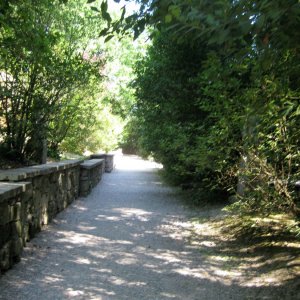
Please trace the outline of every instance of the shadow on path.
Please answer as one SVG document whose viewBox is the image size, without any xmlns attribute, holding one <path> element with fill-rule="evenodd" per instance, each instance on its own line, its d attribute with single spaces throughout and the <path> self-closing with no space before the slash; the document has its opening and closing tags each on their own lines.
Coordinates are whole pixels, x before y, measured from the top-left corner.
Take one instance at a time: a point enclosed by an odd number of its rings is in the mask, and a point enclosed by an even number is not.
<svg viewBox="0 0 300 300">
<path fill-rule="evenodd" d="M 190 219 L 200 214 L 181 204 L 174 190 L 163 185 L 155 173 L 156 165 L 134 158 L 124 157 L 119 168 L 112 173 L 105 175 L 102 182 L 97 186 L 89 197 L 79 199 L 56 218 L 53 223 L 31 241 L 25 251 L 21 262 L 0 278 L 0 299 L 160 299 L 293 299 L 295 292 L 287 293 L 285 288 L 293 278 L 289 278 L 281 284 L 261 283 L 254 280 L 261 258 L 256 259 L 253 268 L 243 269 L 244 260 L 252 259 L 252 253 L 242 256 L 236 264 L 230 264 L 230 270 L 226 270 L 226 262 L 219 257 L 230 256 L 229 250 L 209 232 L 201 238 L 190 241 L 193 225 Z M 206 232 L 205 226 L 201 229 Z"/>
</svg>

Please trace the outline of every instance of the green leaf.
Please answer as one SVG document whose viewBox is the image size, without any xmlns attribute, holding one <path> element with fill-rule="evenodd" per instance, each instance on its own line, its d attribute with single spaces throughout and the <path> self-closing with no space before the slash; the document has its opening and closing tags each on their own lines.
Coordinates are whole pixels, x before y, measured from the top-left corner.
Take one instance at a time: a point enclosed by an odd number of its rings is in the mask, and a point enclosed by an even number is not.
<svg viewBox="0 0 300 300">
<path fill-rule="evenodd" d="M 294 114 L 295 116 L 299 116 L 300 114 L 300 106 L 298 106 L 296 112 Z"/>
<path fill-rule="evenodd" d="M 114 36 L 115 35 L 110 35 L 106 37 L 104 41 L 105 43 L 112 39 Z"/>
<path fill-rule="evenodd" d="M 107 33 L 109 29 L 107 28 L 106 28 L 102 30 L 101 31 L 99 35 L 101 38 L 101 36 L 105 36 Z"/>
<path fill-rule="evenodd" d="M 107 11 L 108 8 L 107 1 L 103 1 L 101 4 L 101 12 L 103 19 L 109 23 L 112 21 L 112 18 L 111 18 L 109 13 Z"/>
<path fill-rule="evenodd" d="M 88 0 L 87 3 L 89 4 L 95 2 L 97 0 Z"/>
<path fill-rule="evenodd" d="M 213 15 L 209 14 L 208 14 L 206 18 L 207 23 L 210 25 L 215 25 L 215 19 Z"/>
<path fill-rule="evenodd" d="M 121 10 L 122 10 L 122 15 L 121 13 L 120 21 L 123 21 L 124 19 L 124 17 L 126 12 L 126 8 L 124 5 Z"/>
<path fill-rule="evenodd" d="M 92 6 L 91 8 L 93 11 L 100 12 L 100 10 L 96 7 Z"/>
<path fill-rule="evenodd" d="M 106 20 L 109 24 L 112 20 L 112 18 L 111 18 L 109 13 L 105 12 L 102 12 L 102 16 L 104 20 Z"/>
<path fill-rule="evenodd" d="M 139 37 L 140 33 L 140 31 L 136 28 L 134 28 L 134 38 L 133 39 L 135 40 Z"/>
<path fill-rule="evenodd" d="M 172 20 L 173 18 L 171 14 L 167 14 L 165 17 L 165 23 L 169 23 L 173 21 Z"/>
<path fill-rule="evenodd" d="M 107 1 L 103 1 L 101 4 L 101 9 L 102 13 L 105 12 L 107 12 L 108 6 Z"/>
<path fill-rule="evenodd" d="M 179 6 L 175 5 L 171 5 L 168 10 L 171 14 L 173 16 L 176 18 L 180 18 L 179 17 L 181 14 L 181 10 Z"/>
</svg>

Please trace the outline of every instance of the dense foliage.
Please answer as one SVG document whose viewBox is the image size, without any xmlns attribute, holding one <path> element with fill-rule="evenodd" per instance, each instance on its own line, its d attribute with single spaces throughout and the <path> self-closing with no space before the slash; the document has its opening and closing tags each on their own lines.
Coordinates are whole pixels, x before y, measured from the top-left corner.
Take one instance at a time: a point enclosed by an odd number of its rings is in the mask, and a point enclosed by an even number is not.
<svg viewBox="0 0 300 300">
<path fill-rule="evenodd" d="M 122 126 L 127 122 L 122 144 L 129 152 L 138 151 L 144 155 L 150 154 L 163 163 L 167 176 L 176 183 L 191 187 L 202 195 L 223 199 L 233 194 L 237 200 L 233 206 L 250 211 L 291 211 L 299 215 L 298 196 L 293 186 L 300 177 L 299 132 L 300 66 L 300 5 L 298 0 L 237 0 L 139 0 L 140 10 L 132 15 L 126 14 L 126 7 L 122 8 L 118 20 L 113 20 L 108 11 L 108 1 L 85 0 L 75 1 L 61 1 L 9 0 L 0 3 L 0 125 L 0 154 L 13 159 L 40 161 L 47 141 L 49 155 L 58 156 L 62 151 L 79 153 L 100 148 L 107 150 L 116 147 Z M 147 26 L 151 24 L 150 35 L 152 43 L 144 57 L 137 62 L 132 87 L 126 84 L 132 77 L 131 68 L 142 47 L 137 47 L 124 35 L 131 31 L 136 39 Z M 131 109 L 132 116 L 128 123 L 128 113 Z M 104 36 L 101 44 L 98 36 Z M 121 38 L 118 42 L 114 36 Z"/>
<path fill-rule="evenodd" d="M 163 163 L 168 174 L 175 182 L 188 183 L 202 193 L 221 196 L 236 195 L 239 201 L 235 204 L 240 210 L 268 212 L 273 211 L 291 211 L 299 215 L 298 201 L 294 186 L 299 177 L 299 110 L 300 88 L 299 74 L 300 68 L 299 45 L 300 35 L 300 4 L 297 0 L 283 1 L 205 1 L 166 0 L 152 2 L 142 8 L 140 14 L 135 16 L 135 21 L 148 20 L 160 30 L 153 30 L 154 41 L 147 54 L 136 66 L 136 79 L 134 85 L 136 89 L 137 104 L 134 108 L 135 114 L 132 136 L 139 136 L 138 145 Z"/>
<path fill-rule="evenodd" d="M 58 158 L 62 152 L 71 152 L 81 154 L 86 150 L 95 151 L 100 148 L 104 150 L 109 150 L 116 146 L 117 142 L 115 131 L 117 120 L 110 103 L 105 103 L 105 89 L 104 70 L 107 63 L 107 48 L 99 38 L 99 34 L 103 21 L 85 0 L 73 1 L 61 1 L 57 0 L 47 1 L 24 0 L 20 1 L 2 1 L 0 7 L 0 120 L 1 124 L 0 135 L 0 144 L 1 158 L 14 160 L 40 162 L 43 154 L 48 147 L 48 155 Z"/>
</svg>

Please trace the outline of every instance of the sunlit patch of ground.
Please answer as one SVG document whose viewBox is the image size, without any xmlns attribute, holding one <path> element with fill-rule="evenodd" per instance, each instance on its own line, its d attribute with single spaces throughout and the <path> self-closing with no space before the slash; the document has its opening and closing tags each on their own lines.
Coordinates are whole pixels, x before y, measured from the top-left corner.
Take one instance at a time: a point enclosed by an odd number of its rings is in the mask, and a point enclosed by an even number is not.
<svg viewBox="0 0 300 300">
<path fill-rule="evenodd" d="M 212 276 L 230 284 L 235 283 L 241 286 L 250 287 L 280 286 L 284 285 L 288 287 L 291 294 L 292 299 L 296 298 L 299 291 L 300 277 L 300 240 L 295 231 L 298 225 L 294 219 L 286 215 L 275 215 L 267 218 L 231 216 L 219 216 L 204 218 L 194 218 L 191 223 L 190 232 L 190 245 L 198 248 L 200 254 L 206 262 L 209 267 L 207 271 Z"/>
</svg>

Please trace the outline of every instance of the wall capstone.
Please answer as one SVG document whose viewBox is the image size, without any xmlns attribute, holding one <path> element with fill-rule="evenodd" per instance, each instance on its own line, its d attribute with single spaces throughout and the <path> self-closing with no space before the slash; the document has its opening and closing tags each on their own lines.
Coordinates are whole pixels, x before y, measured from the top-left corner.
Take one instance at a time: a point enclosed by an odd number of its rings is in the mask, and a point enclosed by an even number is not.
<svg viewBox="0 0 300 300">
<path fill-rule="evenodd" d="M 100 153 L 98 154 L 93 154 L 89 157 L 92 159 L 104 159 L 105 161 L 105 172 L 109 173 L 113 170 L 115 166 L 114 165 L 114 154 L 110 154 Z"/>
<path fill-rule="evenodd" d="M 80 166 L 81 170 L 80 171 L 80 190 L 79 195 L 84 197 L 88 195 L 92 189 L 92 188 L 96 186 L 101 179 L 104 171 L 104 167 L 105 163 L 104 159 L 92 159 L 90 160 L 84 161 Z"/>
</svg>

